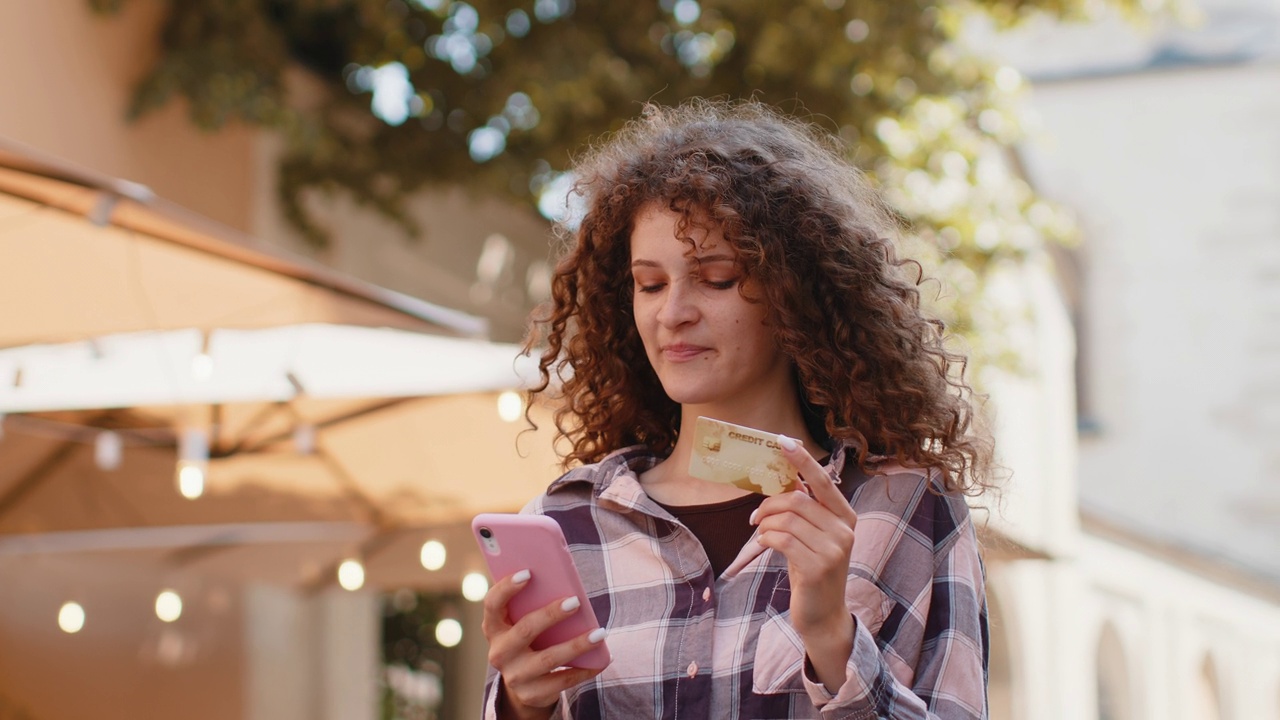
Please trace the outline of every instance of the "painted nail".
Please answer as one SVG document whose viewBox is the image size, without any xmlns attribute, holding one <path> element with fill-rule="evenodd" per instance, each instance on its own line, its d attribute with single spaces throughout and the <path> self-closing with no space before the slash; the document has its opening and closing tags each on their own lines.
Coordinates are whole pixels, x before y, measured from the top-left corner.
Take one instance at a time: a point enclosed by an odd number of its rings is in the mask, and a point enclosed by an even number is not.
<svg viewBox="0 0 1280 720">
<path fill-rule="evenodd" d="M 785 435 L 779 434 L 778 437 L 778 443 L 785 451 L 795 451 L 798 447 L 797 441 Z"/>
<path fill-rule="evenodd" d="M 512 581 L 517 585 L 527 583 L 531 577 L 531 573 L 528 569 L 517 571 L 512 577 Z"/>
<path fill-rule="evenodd" d="M 588 635 L 588 640 L 593 644 L 598 644 L 606 638 L 608 632 L 603 628 L 597 628 Z"/>
<path fill-rule="evenodd" d="M 563 612 L 570 612 L 579 608 L 580 602 L 576 596 L 571 596 L 563 601 L 560 607 Z"/>
<path fill-rule="evenodd" d="M 757 524 L 758 515 L 760 510 L 758 508 L 753 511 L 749 517 L 749 524 L 753 526 Z"/>
</svg>

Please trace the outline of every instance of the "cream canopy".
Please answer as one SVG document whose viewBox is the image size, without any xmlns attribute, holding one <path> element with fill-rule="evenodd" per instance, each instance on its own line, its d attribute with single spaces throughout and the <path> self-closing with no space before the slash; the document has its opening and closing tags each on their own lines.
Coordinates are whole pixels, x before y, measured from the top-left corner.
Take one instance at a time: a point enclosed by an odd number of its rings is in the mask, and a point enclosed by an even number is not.
<svg viewBox="0 0 1280 720">
<path fill-rule="evenodd" d="M 98 175 L 0 138 L 0 308 L 6 309 L 0 324 L 0 347 L 81 340 L 106 334 L 191 328 L 260 328 L 314 322 L 391 328 L 481 338 L 488 332 L 485 320 L 363 283 L 304 259 L 285 256 L 231 230 L 155 196 L 143 186 Z"/>
</svg>

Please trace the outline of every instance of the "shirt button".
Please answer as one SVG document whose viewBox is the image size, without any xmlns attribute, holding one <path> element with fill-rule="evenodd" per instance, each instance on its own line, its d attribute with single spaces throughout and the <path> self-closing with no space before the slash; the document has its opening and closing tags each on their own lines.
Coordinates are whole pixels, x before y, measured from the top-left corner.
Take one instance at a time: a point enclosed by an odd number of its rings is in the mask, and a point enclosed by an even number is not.
<svg viewBox="0 0 1280 720">
<path fill-rule="evenodd" d="M 710 586 L 704 589 L 702 594 L 702 598 L 705 602 L 710 601 L 711 597 L 711 591 Z"/>
<path fill-rule="evenodd" d="M 691 662 L 688 667 L 687 673 L 690 678 L 693 678 L 697 675 L 698 669 L 696 662 Z"/>
</svg>

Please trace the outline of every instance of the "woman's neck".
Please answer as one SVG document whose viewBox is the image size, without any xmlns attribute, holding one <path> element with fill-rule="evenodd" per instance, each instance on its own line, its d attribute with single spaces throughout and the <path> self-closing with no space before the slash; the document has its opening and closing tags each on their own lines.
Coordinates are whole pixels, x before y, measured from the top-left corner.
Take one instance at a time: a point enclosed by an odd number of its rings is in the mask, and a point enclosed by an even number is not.
<svg viewBox="0 0 1280 720">
<path fill-rule="evenodd" d="M 705 504 L 732 499 L 747 492 L 733 486 L 710 482 L 691 477 L 688 473 L 693 448 L 696 419 L 701 416 L 754 428 L 765 432 L 783 434 L 801 441 L 811 452 L 822 453 L 805 424 L 797 401 L 774 406 L 732 407 L 721 405 L 682 405 L 681 431 L 670 456 L 641 476 L 641 481 L 649 495 L 659 502 L 670 505 L 684 505 Z"/>
</svg>

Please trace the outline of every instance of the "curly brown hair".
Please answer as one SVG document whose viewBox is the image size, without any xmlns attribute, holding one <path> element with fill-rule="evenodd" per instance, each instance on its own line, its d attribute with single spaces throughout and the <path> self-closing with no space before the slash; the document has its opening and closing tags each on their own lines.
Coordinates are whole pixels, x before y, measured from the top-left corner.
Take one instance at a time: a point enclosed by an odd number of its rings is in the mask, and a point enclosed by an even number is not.
<svg viewBox="0 0 1280 720">
<path fill-rule="evenodd" d="M 585 212 L 576 230 L 558 229 L 568 247 L 554 269 L 551 296 L 526 343 L 526 353 L 540 347 L 541 383 L 530 390 L 530 401 L 558 384 L 557 430 L 572 444 L 563 463 L 591 463 L 622 447 L 641 443 L 662 457 L 670 453 L 680 429 L 680 406 L 667 396 L 647 358 L 631 311 L 630 236 L 637 213 L 654 202 L 681 214 L 683 228 L 712 222 L 736 251 L 739 264 L 770 311 L 770 324 L 780 348 L 792 361 L 806 424 L 817 439 L 843 441 L 854 449 L 860 468 L 876 471 L 868 456 L 886 456 L 907 467 L 938 468 L 947 491 L 982 492 L 991 460 L 991 441 L 975 427 L 972 390 L 964 378 L 966 358 L 944 347 L 944 323 L 921 312 L 919 286 L 923 276 L 918 263 L 895 256 L 895 220 L 858 170 L 844 160 L 838 142 L 818 129 L 753 102 L 716 102 L 697 100 L 672 109 L 647 105 L 641 116 L 589 152 L 573 169 Z"/>
</svg>

